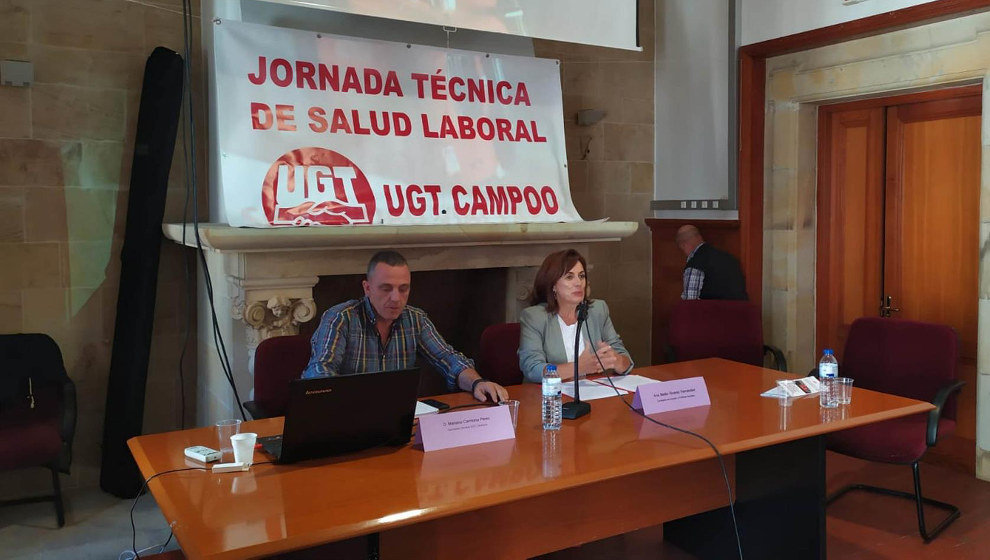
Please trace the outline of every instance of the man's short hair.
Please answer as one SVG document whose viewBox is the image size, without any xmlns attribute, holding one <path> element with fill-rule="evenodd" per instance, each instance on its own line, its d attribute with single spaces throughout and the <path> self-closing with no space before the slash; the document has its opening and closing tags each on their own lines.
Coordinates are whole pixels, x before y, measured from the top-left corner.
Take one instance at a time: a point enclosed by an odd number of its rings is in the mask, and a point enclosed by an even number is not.
<svg viewBox="0 0 990 560">
<path fill-rule="evenodd" d="M 374 254 L 369 261 L 367 271 L 367 276 L 370 277 L 377 264 L 382 263 L 391 266 L 408 266 L 406 259 L 399 253 L 393 250 L 383 250 Z"/>
</svg>

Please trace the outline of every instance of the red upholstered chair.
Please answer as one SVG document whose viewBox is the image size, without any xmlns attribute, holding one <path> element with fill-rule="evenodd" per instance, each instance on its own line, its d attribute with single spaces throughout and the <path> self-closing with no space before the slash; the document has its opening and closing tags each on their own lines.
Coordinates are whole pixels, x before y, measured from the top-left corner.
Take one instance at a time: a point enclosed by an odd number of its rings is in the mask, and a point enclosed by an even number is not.
<svg viewBox="0 0 990 560">
<path fill-rule="evenodd" d="M 307 365 L 311 354 L 310 338 L 301 335 L 268 338 L 261 342 L 256 349 L 254 361 L 254 400 L 245 402 L 244 406 L 254 419 L 259 419 L 283 415 L 288 401 L 290 380 L 299 378 Z"/>
<path fill-rule="evenodd" d="M 949 326 L 887 318 L 865 317 L 855 320 L 850 328 L 841 364 L 841 375 L 854 379 L 858 387 L 934 403 L 936 409 L 930 412 L 886 421 L 831 434 L 827 438 L 828 449 L 851 456 L 872 461 L 911 465 L 914 479 L 914 494 L 859 484 L 847 486 L 829 497 L 829 504 L 852 490 L 863 490 L 915 500 L 917 510 L 919 531 L 927 544 L 959 516 L 959 509 L 953 505 L 922 497 L 919 462 L 929 447 L 934 447 L 938 439 L 952 433 L 955 427 L 957 393 L 965 383 L 956 379 L 958 340 L 955 331 Z M 923 503 L 948 511 L 948 516 L 929 532 L 925 523 Z"/>
<path fill-rule="evenodd" d="M 787 371 L 787 365 L 783 353 L 775 347 L 764 345 L 761 312 L 756 305 L 746 301 L 712 300 L 683 300 L 675 305 L 669 320 L 666 353 L 668 362 L 674 362 L 716 357 L 759 366 L 764 366 L 764 355 L 768 353 L 773 356 L 773 364 L 778 371 Z"/>
<path fill-rule="evenodd" d="M 518 351 L 520 338 L 520 323 L 504 323 L 488 326 L 483 332 L 481 336 L 479 357 L 477 366 L 480 375 L 504 386 L 521 384 L 523 380 L 523 374 L 519 367 Z"/>
<path fill-rule="evenodd" d="M 66 373 L 58 344 L 46 334 L 14 334 L 0 336 L 0 471 L 33 467 L 45 467 L 51 471 L 54 493 L 49 495 L 4 501 L 3 505 L 50 501 L 54 502 L 59 527 L 64 526 L 64 511 L 58 472 L 69 474 L 71 459 L 71 449 L 76 420 L 76 403 L 75 386 Z"/>
</svg>

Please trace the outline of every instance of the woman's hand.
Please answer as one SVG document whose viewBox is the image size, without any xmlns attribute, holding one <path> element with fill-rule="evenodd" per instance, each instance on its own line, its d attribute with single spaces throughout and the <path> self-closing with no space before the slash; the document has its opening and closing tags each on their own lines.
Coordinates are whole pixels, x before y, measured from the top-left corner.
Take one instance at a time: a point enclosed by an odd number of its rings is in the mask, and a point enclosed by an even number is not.
<svg viewBox="0 0 990 560">
<path fill-rule="evenodd" d="M 597 348 L 596 353 L 600 359 L 602 364 L 606 370 L 610 369 L 620 373 L 624 372 L 629 366 L 629 360 L 623 355 L 618 353 L 608 344 L 603 341 L 599 341 Z"/>
<path fill-rule="evenodd" d="M 595 355 L 586 349 L 579 354 L 577 362 L 578 366 L 578 373 L 582 376 L 590 374 L 599 373 L 602 371 Z M 574 376 L 574 362 L 569 362 L 564 364 L 557 364 L 557 369 L 562 381 L 572 380 Z"/>
<path fill-rule="evenodd" d="M 602 370 L 597 358 L 594 353 L 590 352 L 587 348 L 578 356 L 578 369 L 580 374 L 585 375 L 597 373 L 601 372 Z"/>
</svg>

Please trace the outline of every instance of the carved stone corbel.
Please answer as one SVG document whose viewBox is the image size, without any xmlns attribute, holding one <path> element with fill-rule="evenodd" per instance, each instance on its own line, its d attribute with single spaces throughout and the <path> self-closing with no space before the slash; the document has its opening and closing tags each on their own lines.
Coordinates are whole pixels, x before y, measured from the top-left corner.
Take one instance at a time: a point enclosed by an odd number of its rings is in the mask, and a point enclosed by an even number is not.
<svg viewBox="0 0 990 560">
<path fill-rule="evenodd" d="M 265 301 L 255 301 L 245 306 L 241 301 L 235 302 L 233 310 L 235 317 L 244 321 L 250 328 L 247 333 L 249 352 L 253 351 L 261 341 L 278 336 L 289 336 L 299 334 L 299 325 L 313 319 L 316 314 L 316 304 L 312 298 L 291 298 L 284 296 L 274 296 Z"/>
</svg>

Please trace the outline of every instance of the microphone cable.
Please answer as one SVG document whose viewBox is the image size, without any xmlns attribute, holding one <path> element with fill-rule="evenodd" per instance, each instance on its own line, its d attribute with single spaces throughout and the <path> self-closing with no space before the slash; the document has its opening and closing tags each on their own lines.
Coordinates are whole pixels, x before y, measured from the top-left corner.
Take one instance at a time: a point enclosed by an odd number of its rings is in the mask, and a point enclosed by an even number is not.
<svg viewBox="0 0 990 560">
<path fill-rule="evenodd" d="M 183 0 L 183 31 L 184 47 L 183 68 L 186 93 L 185 107 L 189 128 L 183 127 L 184 132 L 188 132 L 190 139 L 189 157 L 187 161 L 186 181 L 187 197 L 191 183 L 192 199 L 193 229 L 199 261 L 203 271 L 204 285 L 209 303 L 214 343 L 224 375 L 230 386 L 242 420 L 247 420 L 233 375 L 233 371 L 220 328 L 216 311 L 213 286 L 199 229 L 199 202 L 196 130 L 192 88 L 190 80 L 190 65 L 192 26 L 191 0 Z M 186 222 L 183 221 L 183 247 L 185 242 L 185 230 Z M 185 137 L 183 137 L 183 145 L 185 150 Z M 186 217 L 184 208 L 184 221 Z"/>
<path fill-rule="evenodd" d="M 719 450 L 709 439 L 702 435 L 689 430 L 683 429 L 657 420 L 636 409 L 624 398 L 622 394 L 614 384 L 610 376 L 606 374 L 606 378 L 619 399 L 635 414 L 657 425 L 697 438 L 705 442 L 715 453 L 719 463 L 728 494 L 728 501 L 737 547 L 739 560 L 743 560 L 742 546 L 734 507 L 734 503 L 731 486 L 728 479 L 723 457 Z M 603 372 L 607 371 L 596 350 L 594 354 Z M 589 326 L 585 321 L 586 332 L 588 336 L 589 342 L 593 340 Z"/>
</svg>

